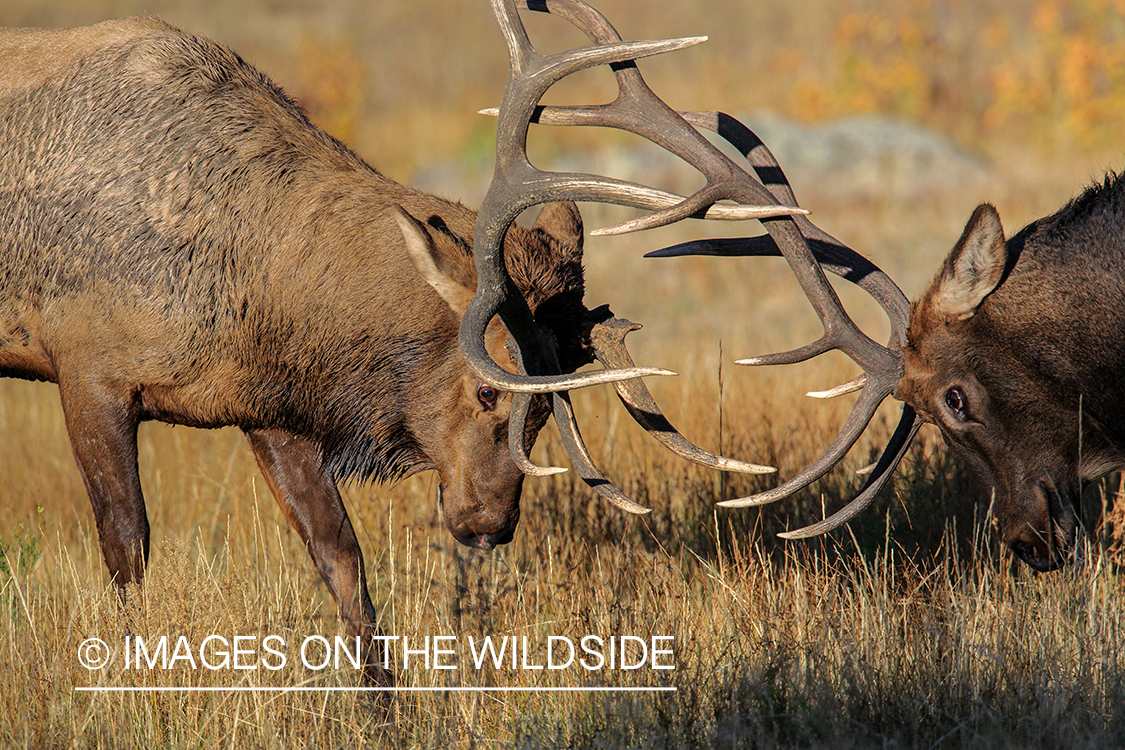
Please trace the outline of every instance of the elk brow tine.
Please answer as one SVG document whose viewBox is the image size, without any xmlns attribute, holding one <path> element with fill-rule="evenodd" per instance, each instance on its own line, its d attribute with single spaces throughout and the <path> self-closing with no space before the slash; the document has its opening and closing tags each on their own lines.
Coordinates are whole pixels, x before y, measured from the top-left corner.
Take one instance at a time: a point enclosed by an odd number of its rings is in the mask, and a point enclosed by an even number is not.
<svg viewBox="0 0 1125 750">
<path fill-rule="evenodd" d="M 895 431 L 886 448 L 874 468 L 873 472 L 858 495 L 839 511 L 823 521 L 791 531 L 778 533 L 780 537 L 789 540 L 802 539 L 820 535 L 833 530 L 846 523 L 868 507 L 892 476 L 896 467 L 900 463 L 922 423 L 910 406 L 904 406 L 903 414 Z"/>
<path fill-rule="evenodd" d="M 567 452 L 575 466 L 576 471 L 586 484 L 616 507 L 630 513 L 640 515 L 650 513 L 651 509 L 641 505 L 630 499 L 598 470 L 591 458 L 581 437 L 569 398 L 569 394 L 565 392 L 551 393 L 554 408 L 553 412 L 558 430 Z"/>
<path fill-rule="evenodd" d="M 806 392 L 806 396 L 819 399 L 831 399 L 861 390 L 867 384 L 867 377 L 866 372 L 862 374 L 845 383 L 823 391 L 814 391 Z"/>
<path fill-rule="evenodd" d="M 690 461 L 722 471 L 757 474 L 777 472 L 774 467 L 753 464 L 715 454 L 698 447 L 682 436 L 663 414 L 643 383 L 633 382 L 614 384 L 619 398 L 635 421 L 672 452 Z M 593 326 L 590 339 L 597 359 L 607 367 L 615 368 L 632 366 L 632 360 L 624 341 L 628 333 L 642 327 L 638 324 L 615 317 Z"/>
<path fill-rule="evenodd" d="M 864 389 L 838 434 L 827 450 L 817 460 L 791 479 L 772 490 L 745 497 L 717 502 L 721 507 L 748 507 L 769 504 L 797 492 L 828 473 L 847 453 L 865 430 L 876 409 L 891 391 L 887 388 L 879 388 L 875 383 Z"/>
</svg>

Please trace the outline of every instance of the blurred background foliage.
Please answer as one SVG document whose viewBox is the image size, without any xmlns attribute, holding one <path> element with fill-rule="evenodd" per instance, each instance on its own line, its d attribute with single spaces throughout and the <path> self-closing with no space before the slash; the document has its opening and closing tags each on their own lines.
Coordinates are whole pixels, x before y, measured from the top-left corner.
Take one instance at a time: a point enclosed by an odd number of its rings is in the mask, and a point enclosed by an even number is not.
<svg viewBox="0 0 1125 750">
<path fill-rule="evenodd" d="M 1118 149 L 1116 126 L 1125 107 L 1125 5 L 1121 0 L 912 0 L 894 3 L 859 0 L 713 4 L 698 2 L 679 3 L 673 11 L 654 10 L 635 0 L 605 0 L 596 5 L 627 39 L 707 34 L 709 43 L 644 65 L 653 87 L 678 108 L 723 108 L 734 113 L 769 110 L 808 124 L 847 114 L 872 113 L 905 119 L 943 134 L 970 150 L 993 156 L 1017 142 L 1054 154 Z M 419 165 L 491 151 L 488 120 L 472 113 L 499 100 L 506 69 L 506 53 L 486 2 L 315 0 L 251 0 L 221 4 L 188 0 L 105 0 L 73 1 L 9 0 L 0 10 L 2 25 L 70 26 L 144 12 L 226 42 L 289 89 L 328 130 L 404 181 Z M 581 40 L 564 24 L 535 18 L 528 23 L 542 48 L 551 49 Z M 607 75 L 595 86 L 582 82 L 583 96 L 612 93 Z"/>
</svg>

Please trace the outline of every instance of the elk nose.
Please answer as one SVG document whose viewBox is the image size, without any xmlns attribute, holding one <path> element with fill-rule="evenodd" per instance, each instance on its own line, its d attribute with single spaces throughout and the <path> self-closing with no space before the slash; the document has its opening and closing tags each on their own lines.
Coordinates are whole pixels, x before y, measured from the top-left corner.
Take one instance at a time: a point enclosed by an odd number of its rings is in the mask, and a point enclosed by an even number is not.
<svg viewBox="0 0 1125 750">
<path fill-rule="evenodd" d="M 492 533 L 470 533 L 457 537 L 458 541 L 467 546 L 484 550 L 491 550 L 500 545 L 505 544 L 511 541 L 513 537 L 513 529 L 505 529 L 498 532 Z"/>
<path fill-rule="evenodd" d="M 1011 548 L 1016 555 L 1033 568 L 1040 572 L 1047 572 L 1056 569 L 1061 566 L 1061 561 L 1052 559 L 1045 543 L 1033 543 L 1023 540 L 1015 540 L 1010 543 Z"/>
</svg>

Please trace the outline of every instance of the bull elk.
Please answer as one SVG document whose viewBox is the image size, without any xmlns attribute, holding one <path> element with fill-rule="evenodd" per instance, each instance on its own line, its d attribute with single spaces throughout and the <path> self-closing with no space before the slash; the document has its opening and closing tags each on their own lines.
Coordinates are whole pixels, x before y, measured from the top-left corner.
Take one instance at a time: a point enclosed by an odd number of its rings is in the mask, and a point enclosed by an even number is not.
<svg viewBox="0 0 1125 750">
<path fill-rule="evenodd" d="M 912 306 L 885 273 L 795 211 L 760 219 L 768 234 L 753 237 L 694 241 L 652 252 L 649 256 L 784 256 L 824 326 L 822 338 L 790 352 L 739 360 L 740 365 L 770 365 L 800 363 L 834 349 L 843 352 L 864 371 L 855 380 L 815 396 L 829 398 L 859 391 L 855 405 L 837 437 L 818 460 L 775 489 L 719 504 L 740 508 L 773 502 L 803 489 L 835 467 L 867 427 L 879 404 L 890 395 L 904 402 L 900 421 L 857 496 L 832 517 L 781 536 L 800 539 L 835 529 L 863 510 L 886 484 L 923 421 L 937 424 L 949 445 L 995 488 L 995 513 L 1003 538 L 1018 556 L 1040 571 L 1058 566 L 1075 540 L 1081 482 L 1125 466 L 1125 391 L 1115 376 L 1125 358 L 1120 334 L 1125 318 L 1117 304 L 1123 295 L 1125 181 L 1114 178 L 1006 241 L 995 209 L 980 206 L 932 284 Z M 636 59 L 693 45 L 703 38 L 625 43 L 605 18 L 579 0 L 523 0 L 518 7 L 557 14 L 582 30 L 594 45 L 554 55 L 542 55 L 531 45 L 513 0 L 491 0 L 509 47 L 512 70 L 499 117 L 496 175 L 476 225 L 478 292 L 463 318 L 459 340 L 476 375 L 517 394 L 510 428 L 516 437 L 532 393 L 553 392 L 553 411 L 573 461 L 589 484 L 628 511 L 646 512 L 623 496 L 593 466 L 582 444 L 565 391 L 600 381 L 590 374 L 563 375 L 549 333 L 538 328 L 505 270 L 501 237 L 520 210 L 547 200 L 588 200 L 635 206 L 656 205 L 655 212 L 593 234 L 610 234 L 656 227 L 689 218 L 748 218 L 738 212 L 749 207 L 798 206 L 785 174 L 761 140 L 733 117 L 717 112 L 675 112 L 650 90 L 639 74 Z M 591 175 L 543 172 L 528 163 L 525 140 L 530 124 L 614 127 L 637 134 L 682 158 L 705 176 L 706 186 L 687 198 Z M 559 107 L 538 105 L 548 87 L 570 73 L 598 64 L 612 65 L 620 94 L 608 105 Z M 891 331 L 889 345 L 878 345 L 854 325 L 824 275 L 827 270 L 868 291 L 888 315 Z M 519 375 L 504 372 L 484 346 L 486 323 L 498 313 L 518 344 Z M 614 385 L 631 412 L 644 414 L 651 402 L 639 381 L 620 381 Z M 716 133 L 744 155 L 756 178 L 705 139 L 700 130 Z M 595 357 L 610 368 L 631 362 L 599 349 L 593 336 Z M 551 471 L 530 465 L 517 438 L 511 444 L 516 461 L 528 472 Z"/>
<path fill-rule="evenodd" d="M 90 499 L 106 566 L 123 596 L 127 583 L 141 580 L 149 550 L 149 527 L 137 467 L 137 425 L 146 419 L 203 428 L 233 425 L 243 430 L 279 506 L 299 533 L 338 606 L 350 634 L 362 636 L 366 647 L 366 676 L 377 683 L 388 679 L 373 641 L 376 625 L 360 548 L 336 485 L 344 479 L 391 481 L 423 470 L 436 470 L 439 500 L 450 533 L 460 542 L 486 550 L 510 540 L 518 520 L 523 473 L 509 453 L 509 435 L 523 457 L 549 416 L 546 398 L 512 398 L 506 377 L 477 377 L 456 347 L 459 324 L 478 287 L 471 243 L 476 216 L 469 208 L 392 182 L 308 121 L 302 110 L 266 77 L 216 43 L 152 19 L 124 20 L 71 30 L 8 29 L 0 31 L 0 375 L 58 383 L 68 435 Z M 517 292 L 527 323 L 552 344 L 550 366 L 566 374 L 591 361 L 596 345 L 606 333 L 632 326 L 615 320 L 605 308 L 583 307 L 583 228 L 576 207 L 566 199 L 545 206 L 531 228 L 512 226 L 504 243 L 504 274 Z M 639 417 L 683 456 L 726 470 L 770 470 L 706 453 L 682 439 L 652 405 Z M 505 349 L 505 327 L 476 312 L 469 315 L 490 360 L 518 367 Z M 596 376 L 610 382 L 663 370 L 626 367 Z M 597 352 L 628 359 L 622 343 L 597 344 Z M 751 209 L 751 215 L 772 216 L 793 211 L 780 206 Z"/>
</svg>

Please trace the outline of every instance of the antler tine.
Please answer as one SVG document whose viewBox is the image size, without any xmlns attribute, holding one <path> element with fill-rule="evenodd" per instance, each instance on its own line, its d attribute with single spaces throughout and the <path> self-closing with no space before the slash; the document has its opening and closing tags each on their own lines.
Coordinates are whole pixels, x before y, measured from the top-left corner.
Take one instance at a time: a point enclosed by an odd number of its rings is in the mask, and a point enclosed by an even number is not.
<svg viewBox="0 0 1125 750">
<path fill-rule="evenodd" d="M 535 476 L 548 476 L 565 472 L 566 468 L 550 466 L 540 466 L 531 461 L 527 454 L 525 442 L 526 423 L 533 396 L 529 393 L 513 393 L 509 417 L 508 439 L 509 451 L 518 468 L 525 474 Z M 523 375 L 522 359 L 518 354 L 518 343 L 510 337 L 508 346 Z"/>
<path fill-rule="evenodd" d="M 860 390 L 866 385 L 867 381 L 866 373 L 864 373 L 845 383 L 830 389 L 823 391 L 812 391 L 806 392 L 806 395 L 812 398 L 823 399 L 830 399 Z"/>
<path fill-rule="evenodd" d="M 528 393 L 514 393 L 509 419 L 509 447 L 514 461 L 520 470 L 525 474 L 535 476 L 549 476 L 567 471 L 564 467 L 544 466 L 538 465 L 531 461 L 527 455 L 524 445 L 525 426 L 533 395 Z"/>
<path fill-rule="evenodd" d="M 681 435 L 665 417 L 647 389 L 641 381 L 621 381 L 614 384 L 619 397 L 632 417 L 652 436 L 675 454 L 694 462 L 717 470 L 759 474 L 776 472 L 774 467 L 752 464 L 711 453 L 693 444 Z M 641 325 L 614 317 L 593 327 L 590 339 L 598 360 L 607 368 L 621 368 L 633 366 L 632 360 L 624 343 L 625 336 L 630 332 L 639 329 Z"/>
<path fill-rule="evenodd" d="M 746 497 L 720 501 L 718 504 L 724 507 L 747 507 L 768 504 L 789 496 L 824 476 L 844 457 L 867 427 L 873 413 L 890 391 L 876 383 L 870 383 L 862 391 L 843 426 L 827 450 L 813 463 L 789 480 L 776 488 Z"/>
<path fill-rule="evenodd" d="M 790 540 L 808 538 L 829 532 L 848 522 L 867 507 L 882 489 L 893 474 L 894 469 L 900 462 L 922 423 L 911 407 L 905 406 L 898 425 L 889 442 L 860 493 L 843 508 L 825 520 L 793 531 L 780 533 L 781 537 Z"/>
<path fill-rule="evenodd" d="M 618 489 L 597 469 L 589 455 L 579 432 L 568 393 L 552 393 L 553 412 L 559 432 L 565 447 L 580 477 L 593 489 L 612 504 L 624 511 L 639 515 L 650 513 L 651 509 L 634 502 Z"/>
</svg>

